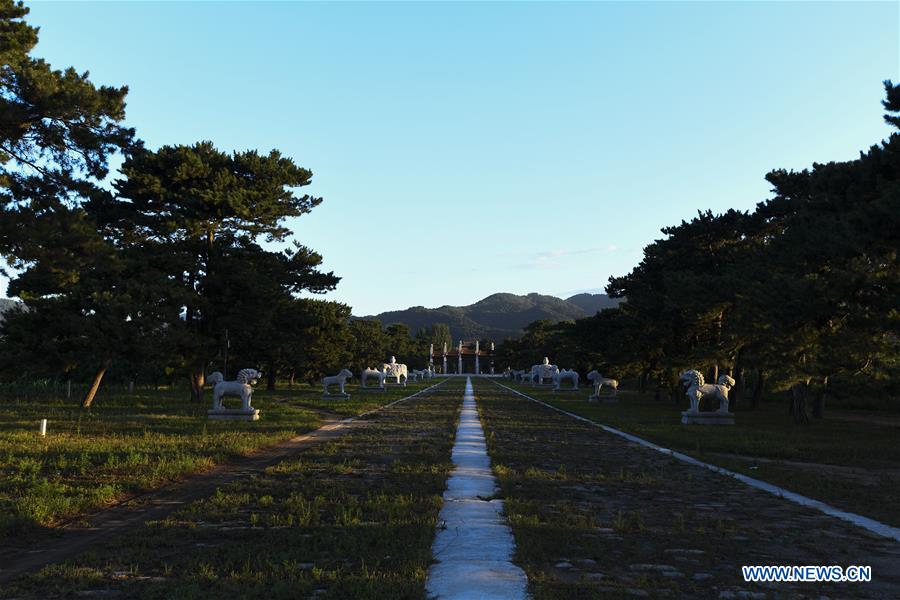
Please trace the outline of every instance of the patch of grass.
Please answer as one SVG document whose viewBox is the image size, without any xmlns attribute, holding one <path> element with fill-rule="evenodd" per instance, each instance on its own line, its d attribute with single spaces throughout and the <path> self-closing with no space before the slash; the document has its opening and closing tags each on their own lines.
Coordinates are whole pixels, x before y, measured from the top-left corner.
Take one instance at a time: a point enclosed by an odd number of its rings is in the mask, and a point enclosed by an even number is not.
<svg viewBox="0 0 900 600">
<path fill-rule="evenodd" d="M 357 384 L 346 384 L 345 389 L 350 398 L 322 398 L 322 386 L 301 384 L 290 388 L 278 389 L 276 401 L 332 413 L 343 416 L 355 416 L 378 408 L 395 400 L 408 396 L 437 383 L 441 379 L 437 378 L 421 382 L 411 382 L 405 387 L 394 385 L 388 385 L 385 392 L 372 392 L 360 391 Z M 336 388 L 332 385 L 332 392 L 337 392 Z"/>
<path fill-rule="evenodd" d="M 463 389 L 461 381 L 451 381 L 436 389 L 378 414 L 375 419 L 330 442 L 309 447 L 298 457 L 269 467 L 263 474 L 222 487 L 214 495 L 189 505 L 167 519 L 150 524 L 64 566 L 51 566 L 12 585 L 7 594 L 20 598 L 64 598 L 78 591 L 132 598 L 198 598 L 221 597 L 260 598 L 425 598 L 425 578 L 431 559 L 431 547 L 447 477 L 453 466 L 450 457 Z"/>
<path fill-rule="evenodd" d="M 793 425 L 784 407 L 768 404 L 755 411 L 737 410 L 734 426 L 701 426 L 680 424 L 681 413 L 687 406 L 655 401 L 650 394 L 620 391 L 618 403 L 587 402 L 588 390 L 578 396 L 555 394 L 550 390 L 502 382 L 532 397 L 592 420 L 636 435 L 665 447 L 692 455 L 704 461 L 761 479 L 842 508 L 900 527 L 900 427 L 885 423 L 826 418 L 807 426 Z"/>
<path fill-rule="evenodd" d="M 51 527 L 64 520 L 112 502 L 126 494 L 149 489 L 207 469 L 216 464 L 319 427 L 322 407 L 341 415 L 355 415 L 411 394 L 427 385 L 422 383 L 403 388 L 390 388 L 387 393 L 352 396 L 350 400 L 322 400 L 320 388 L 299 387 L 292 390 L 255 390 L 253 404 L 262 411 L 258 422 L 225 422 L 206 419 L 207 405 L 193 404 L 186 400 L 186 392 L 140 390 L 133 393 L 107 393 L 99 396 L 91 410 L 80 409 L 77 403 L 43 396 L 9 402 L 0 406 L 0 540 L 25 534 L 37 527 Z M 43 417 L 49 420 L 48 436 L 38 436 L 38 423 Z"/>
</svg>

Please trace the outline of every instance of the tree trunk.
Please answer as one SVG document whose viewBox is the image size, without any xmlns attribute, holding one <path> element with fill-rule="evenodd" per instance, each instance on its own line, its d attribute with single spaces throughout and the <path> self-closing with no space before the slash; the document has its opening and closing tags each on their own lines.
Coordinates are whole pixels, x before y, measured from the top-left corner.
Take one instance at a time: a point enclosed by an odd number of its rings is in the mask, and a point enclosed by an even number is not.
<svg viewBox="0 0 900 600">
<path fill-rule="evenodd" d="M 267 384 L 266 389 L 270 391 L 274 391 L 276 387 L 276 374 L 274 366 L 271 362 L 268 366 L 267 380 Z"/>
<path fill-rule="evenodd" d="M 189 375 L 191 390 L 191 402 L 202 403 L 203 401 L 203 396 L 205 381 L 205 369 L 201 368 L 195 368 Z"/>
<path fill-rule="evenodd" d="M 92 383 L 82 402 L 82 408 L 90 408 L 93 401 L 111 361 L 105 360 L 101 365 L 96 372 L 92 381 Z"/>
<path fill-rule="evenodd" d="M 675 405 L 679 405 L 685 400 L 686 396 L 685 390 L 683 386 L 679 384 L 672 386 L 670 383 L 669 390 L 669 395 L 671 400 Z"/>
<path fill-rule="evenodd" d="M 295 383 L 296 370 L 295 369 L 291 369 L 289 377 L 289 388 L 293 388 L 293 387 Z"/>
<path fill-rule="evenodd" d="M 751 402 L 751 409 L 755 410 L 759 408 L 764 390 L 765 384 L 765 371 L 761 369 L 757 373 L 757 379 Z"/>
<path fill-rule="evenodd" d="M 813 417 L 820 420 L 824 414 L 825 402 L 827 394 L 828 388 L 829 376 L 824 376 L 821 388 L 818 390 L 814 399 L 813 408 Z"/>
<path fill-rule="evenodd" d="M 66 382 L 66 396 L 67 400 L 71 399 L 72 393 L 72 382 L 70 377 Z"/>
<path fill-rule="evenodd" d="M 134 381 L 133 379 L 129 381 L 128 390 L 130 395 L 134 393 Z"/>
<path fill-rule="evenodd" d="M 810 418 L 807 409 L 807 403 L 808 381 L 795 383 L 791 388 L 791 400 L 789 413 L 792 417 L 795 424 L 809 424 Z"/>
<path fill-rule="evenodd" d="M 715 364 L 712 369 L 711 374 L 711 381 L 708 383 L 718 383 L 719 371 L 719 365 Z"/>
<path fill-rule="evenodd" d="M 733 377 L 735 380 L 735 384 L 731 391 L 730 402 L 731 406 L 736 407 L 739 405 L 743 397 L 744 385 L 744 370 L 742 366 L 736 366 L 733 372 Z"/>
</svg>

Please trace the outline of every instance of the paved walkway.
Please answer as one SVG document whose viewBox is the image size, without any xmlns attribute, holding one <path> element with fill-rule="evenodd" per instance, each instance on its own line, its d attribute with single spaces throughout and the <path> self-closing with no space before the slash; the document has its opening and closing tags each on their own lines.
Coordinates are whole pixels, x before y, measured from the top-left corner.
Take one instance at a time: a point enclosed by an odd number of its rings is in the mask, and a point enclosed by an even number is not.
<svg viewBox="0 0 900 600">
<path fill-rule="evenodd" d="M 444 504 L 440 514 L 440 524 L 432 549 L 436 562 L 429 570 L 426 589 L 429 596 L 441 599 L 477 599 L 518 600 L 526 597 L 527 580 L 523 571 L 511 562 L 515 547 L 512 534 L 502 515 L 504 501 L 492 498 L 498 489 L 492 473 L 483 431 L 478 417 L 471 379 L 467 379 L 462 410 L 452 457 L 455 467 L 443 496 Z"/>
</svg>

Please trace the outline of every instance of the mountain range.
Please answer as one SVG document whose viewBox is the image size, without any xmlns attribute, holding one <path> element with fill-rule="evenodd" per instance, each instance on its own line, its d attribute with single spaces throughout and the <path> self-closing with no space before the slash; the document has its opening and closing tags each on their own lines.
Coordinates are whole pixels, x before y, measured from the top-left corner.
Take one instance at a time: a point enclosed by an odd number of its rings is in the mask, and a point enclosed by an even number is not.
<svg viewBox="0 0 900 600">
<path fill-rule="evenodd" d="M 521 336 L 526 325 L 538 320 L 550 320 L 554 322 L 577 319 L 593 315 L 601 309 L 618 306 L 619 300 L 610 298 L 605 294 L 582 293 L 564 299 L 553 296 L 534 293 L 526 295 L 518 295 L 507 293 L 496 293 L 467 306 L 442 306 L 438 308 L 412 307 L 402 310 L 391 311 L 359 318 L 380 320 L 385 325 L 397 323 L 406 324 L 413 332 L 440 322 L 448 325 L 453 339 L 490 339 L 498 341 Z"/>
</svg>

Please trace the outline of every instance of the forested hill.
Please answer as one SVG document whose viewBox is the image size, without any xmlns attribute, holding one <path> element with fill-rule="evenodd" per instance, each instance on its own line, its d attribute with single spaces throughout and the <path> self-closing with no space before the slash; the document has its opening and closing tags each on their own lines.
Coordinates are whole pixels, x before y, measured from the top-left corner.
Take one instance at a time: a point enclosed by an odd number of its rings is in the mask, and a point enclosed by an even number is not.
<svg viewBox="0 0 900 600">
<path fill-rule="evenodd" d="M 492 339 L 499 342 L 508 337 L 518 338 L 524 327 L 533 321 L 545 319 L 553 321 L 571 320 L 593 315 L 601 309 L 616 306 L 619 301 L 604 294 L 579 294 L 566 299 L 534 293 L 523 295 L 496 293 L 468 306 L 445 306 L 431 309 L 419 306 L 397 311 L 391 311 L 361 318 L 380 320 L 384 324 L 402 323 L 408 325 L 412 332 L 439 323 L 448 324 L 453 339 Z"/>
</svg>

